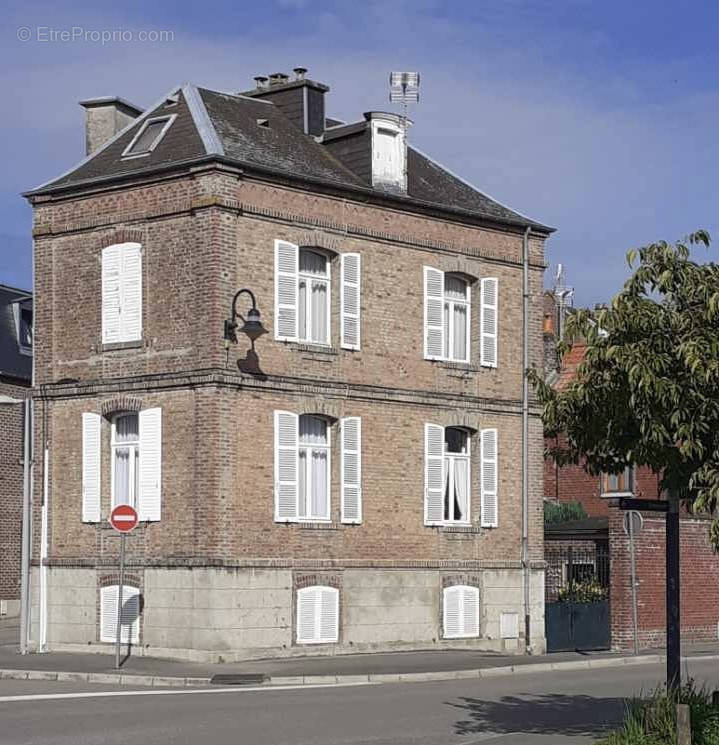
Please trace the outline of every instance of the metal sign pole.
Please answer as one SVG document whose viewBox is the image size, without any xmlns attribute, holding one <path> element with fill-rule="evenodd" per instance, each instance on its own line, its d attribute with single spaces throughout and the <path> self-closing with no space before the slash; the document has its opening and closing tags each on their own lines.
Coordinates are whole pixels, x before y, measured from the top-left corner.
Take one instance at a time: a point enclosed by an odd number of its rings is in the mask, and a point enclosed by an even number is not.
<svg viewBox="0 0 719 745">
<path fill-rule="evenodd" d="M 633 634 L 633 652 L 635 656 L 638 655 L 638 617 L 636 575 L 635 550 L 634 525 L 634 516 L 630 511 L 628 520 L 629 526 L 630 554 L 631 572 L 632 606 Z"/>
<path fill-rule="evenodd" d="M 121 632 L 121 619 L 123 595 L 124 576 L 125 550 L 126 534 L 122 532 L 121 538 L 120 561 L 118 595 L 117 614 L 116 637 L 115 664 L 116 669 L 120 668 Z"/>
</svg>

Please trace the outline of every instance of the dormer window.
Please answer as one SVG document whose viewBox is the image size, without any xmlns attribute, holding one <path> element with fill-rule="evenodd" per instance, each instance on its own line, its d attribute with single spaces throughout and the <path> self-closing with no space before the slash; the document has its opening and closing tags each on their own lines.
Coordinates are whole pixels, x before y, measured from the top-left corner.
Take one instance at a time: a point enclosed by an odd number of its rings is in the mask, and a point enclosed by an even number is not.
<svg viewBox="0 0 719 745">
<path fill-rule="evenodd" d="M 380 112 L 371 112 L 364 115 L 370 120 L 371 128 L 371 137 L 372 183 L 373 187 L 401 193 L 406 193 L 406 125 L 398 115 Z"/>
<path fill-rule="evenodd" d="M 15 323 L 18 346 L 20 352 L 24 354 L 32 354 L 33 340 L 33 312 L 31 307 L 27 307 L 28 301 L 18 301 L 13 304 L 13 312 Z"/>
<path fill-rule="evenodd" d="M 162 139 L 176 117 L 176 115 L 166 117 L 157 117 L 146 120 L 140 128 L 122 154 L 123 158 L 146 156 L 152 152 Z"/>
</svg>

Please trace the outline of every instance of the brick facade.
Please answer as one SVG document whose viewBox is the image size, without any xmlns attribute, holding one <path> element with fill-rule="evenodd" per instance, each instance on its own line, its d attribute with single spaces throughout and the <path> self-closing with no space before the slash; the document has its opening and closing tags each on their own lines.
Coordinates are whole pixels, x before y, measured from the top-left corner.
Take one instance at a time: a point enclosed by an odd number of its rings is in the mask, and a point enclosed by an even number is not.
<svg viewBox="0 0 719 745">
<path fill-rule="evenodd" d="M 719 636 L 719 557 L 713 552 L 708 539 L 708 520 L 682 517 L 680 521 L 681 601 L 681 629 L 683 642 L 716 641 Z M 663 647 L 666 641 L 665 566 L 665 518 L 644 512 L 642 530 L 635 539 L 639 643 L 640 647 Z M 612 509 L 609 519 L 609 541 L 611 556 L 611 596 L 610 600 L 613 648 L 630 649 L 633 643 L 631 577 L 629 540 L 622 528 L 622 512 Z"/>
<path fill-rule="evenodd" d="M 249 177 L 227 166 L 205 166 L 123 187 L 35 199 L 36 348 L 39 416 L 46 423 L 36 437 L 49 446 L 49 645 L 56 649 L 95 642 L 98 586 L 116 562 L 119 542 L 105 522 L 109 512 L 110 415 L 119 410 L 162 409 L 162 520 L 143 524 L 127 539 L 128 564 L 143 592 L 142 647 L 150 653 L 217 659 L 288 653 L 293 643 L 294 593 L 307 576 L 329 577 L 342 597 L 340 651 L 439 644 L 437 606 L 444 572 L 481 577 L 483 638 L 472 643 L 510 649 L 499 640 L 499 612 L 521 610 L 521 333 L 522 232 L 461 219 L 397 209 Z M 331 261 L 331 348 L 275 341 L 273 243 L 277 239 L 362 255 L 362 350 L 340 349 L 338 260 Z M 499 528 L 479 528 L 478 438 L 473 436 L 471 528 L 428 527 L 423 524 L 425 422 L 499 430 Z M 466 274 L 475 282 L 486 275 L 500 278 L 498 368 L 479 366 L 479 302 L 472 304 L 472 360 L 466 365 L 423 360 L 423 265 Z M 274 521 L 273 410 L 327 415 L 331 423 L 331 522 L 283 525 Z M 143 244 L 143 342 L 122 348 L 103 346 L 101 338 L 100 251 L 120 236 Z M 532 637 L 536 649 L 543 648 L 542 573 L 542 429 L 534 403 L 530 415 L 530 533 Z M 343 416 L 361 416 L 363 519 L 359 526 L 340 523 L 337 420 Z M 251 287 L 269 333 L 256 343 L 258 374 L 243 373 L 247 339 L 226 351 L 221 332 L 235 290 Z M 102 414 L 102 522 L 82 523 L 82 412 Z M 530 237 L 530 364 L 541 365 L 543 236 Z M 178 619 L 172 608 L 187 609 L 182 633 L 170 633 Z M 59 598 L 72 591 L 80 599 L 71 614 Z"/>
</svg>

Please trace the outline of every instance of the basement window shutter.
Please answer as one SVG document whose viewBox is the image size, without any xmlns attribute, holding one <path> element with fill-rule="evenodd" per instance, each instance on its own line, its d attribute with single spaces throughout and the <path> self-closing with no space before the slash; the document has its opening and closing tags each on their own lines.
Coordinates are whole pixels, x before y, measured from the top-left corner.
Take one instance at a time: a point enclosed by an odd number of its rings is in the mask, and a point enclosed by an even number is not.
<svg viewBox="0 0 719 745">
<path fill-rule="evenodd" d="M 276 239 L 275 244 L 275 338 L 279 340 L 297 341 L 298 313 L 297 305 L 298 295 L 298 261 L 299 251 L 296 245 Z"/>
<path fill-rule="evenodd" d="M 443 596 L 443 638 L 469 638 L 479 636 L 479 588 L 463 585 L 454 585 L 444 589 Z"/>
<path fill-rule="evenodd" d="M 140 244 L 134 243 L 126 243 L 121 246 L 121 286 L 120 341 L 134 341 L 142 338 L 142 252 Z"/>
<path fill-rule="evenodd" d="M 335 588 L 323 586 L 315 586 L 297 590 L 297 642 L 305 644 L 334 643 L 338 641 L 339 607 L 339 591 Z"/>
<path fill-rule="evenodd" d="M 296 520 L 298 509 L 298 415 L 292 412 L 274 411 L 275 451 L 275 520 L 279 522 Z"/>
<path fill-rule="evenodd" d="M 424 516 L 426 525 L 437 525 L 443 523 L 444 501 L 443 493 L 445 484 L 444 461 L 444 427 L 426 422 L 425 427 L 425 503 Z"/>
<path fill-rule="evenodd" d="M 360 255 L 355 252 L 341 255 L 341 347 L 348 349 L 359 350 L 361 334 L 360 307 L 361 295 L 361 262 Z"/>
<path fill-rule="evenodd" d="M 480 316 L 480 360 L 482 366 L 497 367 L 498 308 L 498 278 L 482 278 L 481 283 Z"/>
<path fill-rule="evenodd" d="M 481 435 L 481 527 L 498 527 L 498 438 L 496 429 L 482 429 Z"/>
<path fill-rule="evenodd" d="M 121 643 L 139 644 L 139 623 L 140 599 L 138 587 L 123 585 L 123 602 L 121 616 Z M 117 633 L 117 609 L 119 585 L 113 585 L 101 588 L 100 631 L 100 638 L 101 642 L 115 643 Z"/>
<path fill-rule="evenodd" d="M 94 413 L 87 412 L 82 414 L 82 522 L 100 522 L 101 516 L 101 415 Z"/>
<path fill-rule="evenodd" d="M 362 522 L 361 497 L 361 419 L 357 417 L 345 417 L 341 421 L 341 520 L 345 523 L 358 523 Z"/>
<path fill-rule="evenodd" d="M 139 521 L 159 521 L 161 516 L 162 424 L 162 413 L 160 407 L 139 411 L 139 454 L 138 509 Z"/>
<path fill-rule="evenodd" d="M 445 332 L 443 320 L 444 292 L 444 272 L 430 267 L 424 266 L 424 358 L 429 359 L 442 359 L 445 345 L 444 336 Z"/>
<path fill-rule="evenodd" d="M 103 249 L 101 260 L 102 267 L 101 272 L 101 293 L 102 341 L 104 345 L 121 341 L 121 280 L 122 268 L 121 245 L 112 245 Z"/>
</svg>

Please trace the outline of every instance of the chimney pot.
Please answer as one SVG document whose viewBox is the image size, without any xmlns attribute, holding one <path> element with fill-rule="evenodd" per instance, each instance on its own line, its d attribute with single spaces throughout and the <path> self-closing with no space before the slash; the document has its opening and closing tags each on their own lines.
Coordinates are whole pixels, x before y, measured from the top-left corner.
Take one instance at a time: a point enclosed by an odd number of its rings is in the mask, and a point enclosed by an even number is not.
<svg viewBox="0 0 719 745">
<path fill-rule="evenodd" d="M 267 83 L 268 79 L 266 76 L 255 76 L 254 79 L 257 88 L 259 89 L 267 87 Z"/>
<path fill-rule="evenodd" d="M 270 86 L 282 85 L 288 81 L 289 77 L 286 73 L 277 72 L 279 73 L 270 74 L 269 79 Z"/>
<path fill-rule="evenodd" d="M 307 68 L 301 67 L 296 67 L 292 69 L 295 74 L 295 80 L 304 80 L 307 72 Z"/>
</svg>

